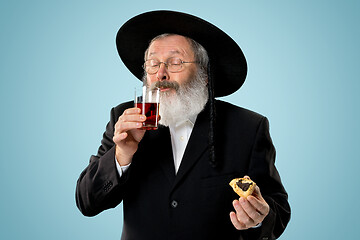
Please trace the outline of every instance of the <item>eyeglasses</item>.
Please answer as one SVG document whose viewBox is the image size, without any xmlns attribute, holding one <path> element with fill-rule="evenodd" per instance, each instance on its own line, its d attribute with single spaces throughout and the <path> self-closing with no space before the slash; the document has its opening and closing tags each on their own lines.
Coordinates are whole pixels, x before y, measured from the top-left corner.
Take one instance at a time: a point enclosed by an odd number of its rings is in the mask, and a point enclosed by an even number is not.
<svg viewBox="0 0 360 240">
<path fill-rule="evenodd" d="M 161 63 L 163 63 L 168 71 L 173 73 L 180 72 L 183 68 L 183 64 L 186 63 L 199 63 L 196 61 L 186 62 L 180 59 L 181 58 L 171 57 L 173 58 L 169 58 L 166 62 L 161 62 L 155 59 L 150 59 L 146 61 L 145 62 L 143 66 L 144 70 L 149 74 L 153 74 L 157 73 L 161 65 Z"/>
</svg>

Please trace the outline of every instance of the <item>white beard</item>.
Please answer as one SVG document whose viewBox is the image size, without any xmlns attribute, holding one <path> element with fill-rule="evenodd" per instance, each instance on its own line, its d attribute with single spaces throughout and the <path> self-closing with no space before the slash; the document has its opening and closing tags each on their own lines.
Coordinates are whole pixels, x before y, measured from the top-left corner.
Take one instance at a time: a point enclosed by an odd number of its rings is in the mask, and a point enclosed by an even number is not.
<svg viewBox="0 0 360 240">
<path fill-rule="evenodd" d="M 166 92 L 161 92 L 160 97 L 160 104 L 159 108 L 160 116 L 161 117 L 159 123 L 165 126 L 174 125 L 178 122 L 184 121 L 188 119 L 192 116 L 199 114 L 204 108 L 208 100 L 208 93 L 206 77 L 204 78 L 202 74 L 198 73 L 199 74 L 195 74 L 194 78 L 186 83 L 179 86 L 178 90 L 172 89 Z"/>
</svg>

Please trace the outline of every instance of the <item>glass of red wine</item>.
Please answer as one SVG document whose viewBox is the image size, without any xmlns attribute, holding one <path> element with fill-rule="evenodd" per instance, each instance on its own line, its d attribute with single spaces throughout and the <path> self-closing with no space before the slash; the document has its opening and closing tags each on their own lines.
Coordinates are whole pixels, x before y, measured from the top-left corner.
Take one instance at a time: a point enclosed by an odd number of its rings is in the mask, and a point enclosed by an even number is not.
<svg viewBox="0 0 360 240">
<path fill-rule="evenodd" d="M 155 130 L 158 128 L 159 114 L 160 89 L 156 87 L 143 86 L 142 88 L 135 88 L 135 93 L 134 106 L 141 109 L 141 114 L 145 115 L 146 116 L 146 120 L 141 128 L 141 129 L 150 130 Z"/>
</svg>

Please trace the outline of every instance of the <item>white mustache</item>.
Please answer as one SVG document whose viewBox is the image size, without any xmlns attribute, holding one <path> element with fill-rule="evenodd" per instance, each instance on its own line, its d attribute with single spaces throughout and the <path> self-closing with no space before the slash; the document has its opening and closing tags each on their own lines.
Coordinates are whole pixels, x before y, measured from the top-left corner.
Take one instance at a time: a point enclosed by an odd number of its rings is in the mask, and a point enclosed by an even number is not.
<svg viewBox="0 0 360 240">
<path fill-rule="evenodd" d="M 161 88 L 171 88 L 177 90 L 179 89 L 179 84 L 177 82 L 171 81 L 158 81 L 151 84 L 151 89 L 156 88 L 154 87 Z"/>
</svg>

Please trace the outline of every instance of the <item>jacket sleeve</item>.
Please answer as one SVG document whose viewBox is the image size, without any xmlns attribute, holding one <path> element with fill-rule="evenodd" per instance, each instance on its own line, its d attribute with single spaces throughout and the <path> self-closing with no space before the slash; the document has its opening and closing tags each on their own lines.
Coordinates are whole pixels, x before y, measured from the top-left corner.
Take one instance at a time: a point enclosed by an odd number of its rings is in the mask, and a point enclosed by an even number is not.
<svg viewBox="0 0 360 240">
<path fill-rule="evenodd" d="M 127 174 L 125 174 L 120 178 L 116 168 L 115 157 L 115 145 L 113 141 L 114 126 L 118 118 L 124 109 L 120 110 L 120 114 L 116 114 L 115 107 L 111 111 L 110 120 L 106 127 L 106 131 L 104 132 L 100 147 L 96 156 L 91 156 L 89 164 L 82 172 L 77 182 L 75 197 L 77 206 L 84 216 L 93 216 L 107 209 L 116 207 L 123 199 L 123 186 L 127 178 Z"/>
<path fill-rule="evenodd" d="M 249 168 L 249 176 L 256 182 L 260 189 L 262 195 L 270 207 L 270 211 L 269 213 L 262 223 L 261 227 L 252 229 L 245 231 L 248 236 L 244 239 L 276 239 L 282 234 L 290 219 L 290 207 L 288 201 L 288 196 L 283 186 L 278 172 L 275 166 L 275 149 L 272 142 L 269 131 L 269 123 L 267 118 L 263 117 L 259 125 L 255 140 L 254 146 L 252 152 L 251 160 Z"/>
</svg>

